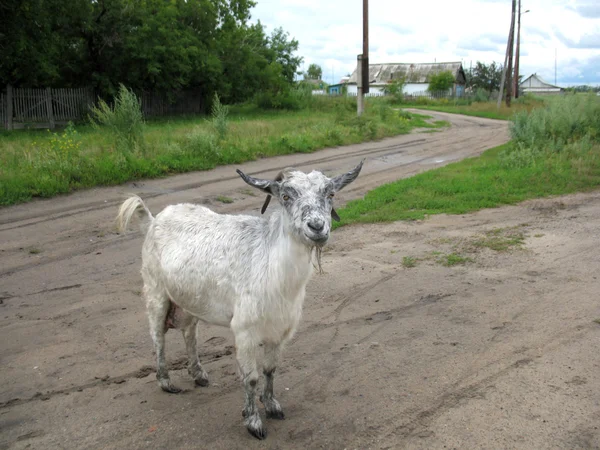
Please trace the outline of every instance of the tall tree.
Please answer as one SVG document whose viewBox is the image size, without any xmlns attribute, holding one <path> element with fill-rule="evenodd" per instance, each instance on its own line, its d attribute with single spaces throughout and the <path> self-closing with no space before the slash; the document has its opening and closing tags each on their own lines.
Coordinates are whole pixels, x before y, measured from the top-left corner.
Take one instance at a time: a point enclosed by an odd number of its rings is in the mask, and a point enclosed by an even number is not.
<svg viewBox="0 0 600 450">
<path fill-rule="evenodd" d="M 93 86 L 105 94 L 114 94 L 121 82 L 131 89 L 170 92 L 182 89 L 200 89 L 208 103 L 216 90 L 225 102 L 245 101 L 260 90 L 291 86 L 302 59 L 297 56 L 298 42 L 279 27 L 268 36 L 262 24 L 249 24 L 253 0 L 71 0 L 0 0 L 0 85 L 8 83 L 18 86 L 40 87 L 51 86 Z"/>
<path fill-rule="evenodd" d="M 310 64 L 306 73 L 306 78 L 308 79 L 317 80 L 321 80 L 322 76 L 322 68 L 318 65 L 314 63 Z"/>
<path fill-rule="evenodd" d="M 482 62 L 478 61 L 473 68 L 466 72 L 467 78 L 467 86 L 474 90 L 483 89 L 491 93 L 499 90 L 502 74 L 502 66 L 493 62 L 490 64 L 486 64 Z"/>
</svg>

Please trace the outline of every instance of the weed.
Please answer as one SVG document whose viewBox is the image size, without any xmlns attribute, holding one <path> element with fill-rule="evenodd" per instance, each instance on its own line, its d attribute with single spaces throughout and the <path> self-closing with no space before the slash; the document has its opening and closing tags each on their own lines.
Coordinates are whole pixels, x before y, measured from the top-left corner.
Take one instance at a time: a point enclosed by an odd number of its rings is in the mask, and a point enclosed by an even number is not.
<svg viewBox="0 0 600 450">
<path fill-rule="evenodd" d="M 593 322 L 600 325 L 600 318 L 596 318 L 598 319 L 594 319 Z"/>
<path fill-rule="evenodd" d="M 233 203 L 235 201 L 231 198 L 226 196 L 219 196 L 215 199 L 218 201 L 227 204 Z"/>
<path fill-rule="evenodd" d="M 546 236 L 543 234 L 535 234 L 534 237 L 536 238 L 540 238 Z"/>
<path fill-rule="evenodd" d="M 29 254 L 35 255 L 36 254 L 40 254 L 42 250 L 36 247 L 33 247 L 28 250 Z"/>
<path fill-rule="evenodd" d="M 144 122 L 140 102 L 135 93 L 121 84 L 117 95 L 114 100 L 114 107 L 109 106 L 104 100 L 100 99 L 98 106 L 92 107 L 90 121 L 98 130 L 105 126 L 113 135 L 116 148 L 121 151 L 126 151 L 131 153 L 137 150 L 143 150 Z"/>
<path fill-rule="evenodd" d="M 462 255 L 455 253 L 449 253 L 451 254 L 444 255 L 436 261 L 444 266 L 449 267 L 457 265 L 463 265 L 469 262 L 473 262 L 472 258 L 462 256 Z"/>
<path fill-rule="evenodd" d="M 404 256 L 402 260 L 402 263 L 403 267 L 408 268 L 412 268 L 416 266 L 417 264 L 417 259 L 413 257 L 409 256 Z"/>
<path fill-rule="evenodd" d="M 216 132 L 220 142 L 226 138 L 228 131 L 228 121 L 227 117 L 229 113 L 229 108 L 221 103 L 220 99 L 217 93 L 215 92 L 211 110 L 212 120 L 211 118 L 212 125 Z"/>
<path fill-rule="evenodd" d="M 514 247 L 521 247 L 525 240 L 525 233 L 516 227 L 514 228 L 499 228 L 491 230 L 485 233 L 483 237 L 475 240 L 471 243 L 476 247 L 484 247 L 499 252 L 506 251 Z"/>
</svg>

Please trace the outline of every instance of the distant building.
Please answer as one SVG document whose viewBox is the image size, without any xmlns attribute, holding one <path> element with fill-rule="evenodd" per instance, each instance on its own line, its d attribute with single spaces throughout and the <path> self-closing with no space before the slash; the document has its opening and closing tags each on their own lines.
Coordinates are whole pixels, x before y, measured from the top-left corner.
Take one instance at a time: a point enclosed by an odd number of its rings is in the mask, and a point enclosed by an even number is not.
<svg viewBox="0 0 600 450">
<path fill-rule="evenodd" d="M 330 85 L 328 86 L 327 93 L 330 95 L 340 95 L 344 93 L 344 88 L 347 84 L 350 77 L 342 77 L 339 82 L 340 83 Z"/>
<path fill-rule="evenodd" d="M 452 93 L 458 96 L 462 96 L 464 92 L 466 81 L 466 77 L 461 62 L 450 62 L 446 63 L 411 63 L 389 64 L 369 64 L 369 91 L 375 95 L 381 95 L 384 91 L 386 86 L 397 79 L 404 79 L 405 81 L 403 92 L 408 95 L 417 95 L 421 92 L 428 91 L 430 77 L 444 71 L 448 71 L 453 74 L 455 81 L 452 89 Z M 348 81 L 348 93 L 351 95 L 357 95 L 357 74 L 355 69 Z"/>
<path fill-rule="evenodd" d="M 542 94 L 557 94 L 563 92 L 563 89 L 559 87 L 546 82 L 538 75 L 534 73 L 528 77 L 520 83 L 519 88 L 523 93 Z"/>
</svg>

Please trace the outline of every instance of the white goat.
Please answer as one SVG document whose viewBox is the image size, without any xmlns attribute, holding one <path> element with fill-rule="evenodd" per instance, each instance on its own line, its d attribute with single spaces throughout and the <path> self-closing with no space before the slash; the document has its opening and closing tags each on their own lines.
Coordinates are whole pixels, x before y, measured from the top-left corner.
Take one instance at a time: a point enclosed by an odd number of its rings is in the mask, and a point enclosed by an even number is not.
<svg viewBox="0 0 600 450">
<path fill-rule="evenodd" d="M 305 288 L 313 269 L 313 252 L 319 260 L 321 248 L 329 238 L 332 217 L 339 220 L 332 204 L 335 193 L 356 179 L 362 167 L 363 161 L 350 172 L 330 179 L 317 170 L 308 174 L 287 168 L 273 181 L 254 178 L 237 171 L 246 183 L 268 194 L 262 213 L 272 196 L 279 200 L 281 207 L 267 219 L 253 216 L 218 214 L 204 207 L 190 204 L 168 206 L 154 218 L 139 196 L 132 196 L 121 205 L 117 219 L 120 229 L 124 231 L 136 210 L 142 218 L 140 228 L 146 235 L 142 251 L 142 274 L 151 335 L 154 342 L 157 359 L 157 378 L 161 389 L 171 393 L 181 392 L 170 381 L 165 358 L 165 332 L 170 328 L 182 329 L 189 358 L 188 371 L 198 386 L 208 385 L 208 375 L 199 363 L 196 347 L 196 326 L 198 321 L 230 327 L 234 334 L 236 354 L 245 390 L 245 402 L 243 413 L 248 431 L 257 438 L 263 439 L 267 436 L 254 399 L 261 363 L 265 379 L 264 389 L 260 398 L 265 407 L 267 418 L 284 419 L 284 414 L 279 403 L 273 396 L 273 378 L 282 347 L 292 336 L 298 325 L 305 295 Z"/>
</svg>

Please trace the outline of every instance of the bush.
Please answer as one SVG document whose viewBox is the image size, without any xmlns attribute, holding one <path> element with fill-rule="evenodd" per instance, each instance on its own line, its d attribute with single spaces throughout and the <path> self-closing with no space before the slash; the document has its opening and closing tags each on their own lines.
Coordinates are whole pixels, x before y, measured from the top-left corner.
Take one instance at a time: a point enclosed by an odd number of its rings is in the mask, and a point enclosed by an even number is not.
<svg viewBox="0 0 600 450">
<path fill-rule="evenodd" d="M 260 109 L 291 110 L 297 110 L 309 108 L 313 102 L 312 87 L 306 84 L 301 84 L 295 87 L 287 87 L 274 91 L 264 91 L 257 94 L 255 98 L 255 103 Z"/>
<path fill-rule="evenodd" d="M 553 154 L 566 153 L 584 154 L 591 151 L 592 145 L 600 140 L 600 103 L 592 96 L 569 96 L 550 99 L 546 107 L 534 109 L 529 113 L 523 112 L 515 114 L 511 120 L 510 129 L 513 145 L 502 154 L 503 161 L 507 166 L 521 167 L 534 165 L 539 160 Z"/>
<path fill-rule="evenodd" d="M 405 85 L 405 78 L 395 79 L 384 88 L 384 93 L 390 96 L 393 103 L 401 103 L 404 98 L 403 90 Z"/>
<path fill-rule="evenodd" d="M 134 93 L 121 84 L 117 96 L 115 97 L 113 108 L 100 98 L 99 105 L 92 108 L 90 120 L 92 124 L 95 128 L 107 127 L 114 137 L 116 148 L 123 151 L 133 152 L 137 150 L 143 150 L 143 138 L 145 125 L 142 114 L 140 101 Z"/>
<path fill-rule="evenodd" d="M 218 94 L 215 92 L 214 98 L 211 110 L 212 119 L 211 120 L 213 127 L 217 134 L 219 140 L 223 140 L 226 138 L 228 131 L 228 121 L 227 117 L 229 113 L 229 108 L 221 104 Z"/>
<path fill-rule="evenodd" d="M 485 89 L 481 88 L 477 88 L 477 89 L 474 96 L 473 101 L 478 102 L 485 102 L 489 101 L 489 94 Z"/>
<path fill-rule="evenodd" d="M 515 114 L 511 120 L 510 129 L 511 135 L 514 141 L 527 147 L 547 148 L 551 147 L 556 149 L 569 142 L 580 139 L 589 134 L 592 139 L 600 139 L 600 103 L 592 96 L 567 96 L 551 99 L 546 107 L 534 109 L 530 113 L 522 112 Z"/>
<path fill-rule="evenodd" d="M 453 86 L 454 82 L 454 75 L 449 71 L 443 71 L 436 74 L 432 75 L 429 80 L 429 84 L 428 89 L 430 92 L 447 91 Z"/>
</svg>

